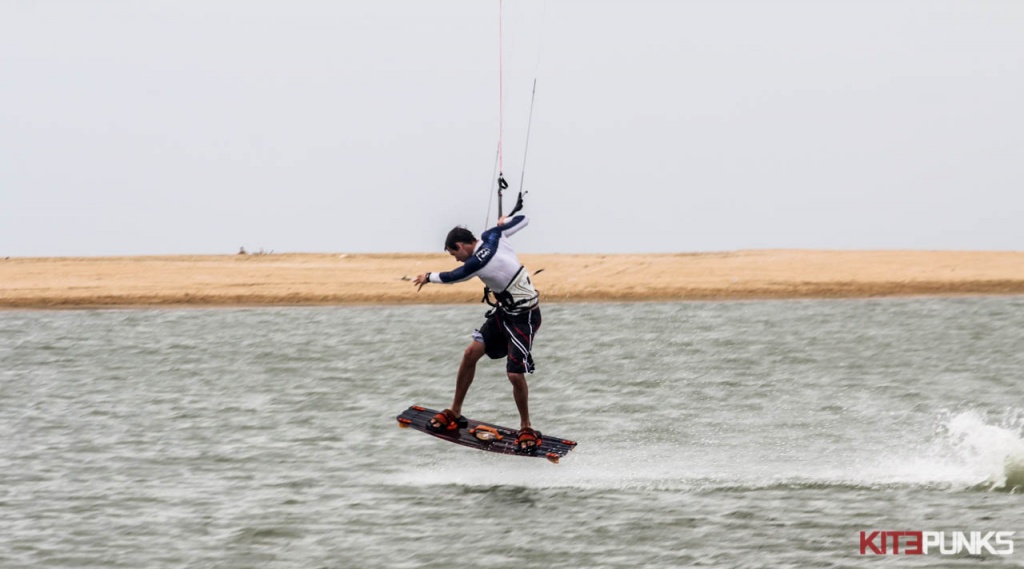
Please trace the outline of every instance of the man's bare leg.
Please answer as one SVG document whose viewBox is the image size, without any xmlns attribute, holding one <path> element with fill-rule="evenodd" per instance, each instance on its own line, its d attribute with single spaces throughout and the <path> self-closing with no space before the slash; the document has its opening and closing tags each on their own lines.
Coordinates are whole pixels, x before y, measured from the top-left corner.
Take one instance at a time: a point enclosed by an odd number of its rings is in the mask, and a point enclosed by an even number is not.
<svg viewBox="0 0 1024 569">
<path fill-rule="evenodd" d="M 484 342 L 474 341 L 466 348 L 458 371 L 455 392 L 450 410 L 457 416 L 462 416 L 461 408 L 467 393 L 474 379 L 476 367 L 477 363 L 485 353 L 485 347 Z"/>
<path fill-rule="evenodd" d="M 508 372 L 508 377 L 513 387 L 513 394 L 521 419 L 521 425 L 520 430 L 531 427 L 528 404 L 528 393 L 529 395 L 528 385 L 524 374 Z"/>
</svg>

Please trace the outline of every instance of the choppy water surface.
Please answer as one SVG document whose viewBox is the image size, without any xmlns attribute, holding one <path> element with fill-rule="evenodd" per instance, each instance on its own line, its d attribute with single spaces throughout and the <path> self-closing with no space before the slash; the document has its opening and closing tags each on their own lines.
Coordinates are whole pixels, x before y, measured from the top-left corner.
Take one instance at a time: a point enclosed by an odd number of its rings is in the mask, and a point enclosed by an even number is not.
<svg viewBox="0 0 1024 569">
<path fill-rule="evenodd" d="M 530 380 L 534 426 L 581 442 L 563 463 L 479 453 L 397 427 L 393 417 L 410 404 L 448 405 L 459 358 L 483 312 L 478 306 L 346 308 L 0 312 L 0 567 L 339 567 L 725 567 L 1024 566 L 1024 496 L 1012 489 L 1024 483 L 1024 298 L 547 305 L 536 348 L 538 371 Z M 1017 531 L 1012 556 L 860 556 L 860 530 Z M 464 410 L 470 416 L 515 425 L 517 416 L 502 363 L 484 361 Z"/>
</svg>

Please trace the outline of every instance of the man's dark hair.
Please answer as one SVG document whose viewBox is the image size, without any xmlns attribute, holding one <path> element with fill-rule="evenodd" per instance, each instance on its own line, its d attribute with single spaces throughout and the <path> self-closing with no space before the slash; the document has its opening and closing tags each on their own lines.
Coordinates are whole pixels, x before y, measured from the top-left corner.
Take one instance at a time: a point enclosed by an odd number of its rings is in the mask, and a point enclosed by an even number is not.
<svg viewBox="0 0 1024 569">
<path fill-rule="evenodd" d="M 450 231 L 447 236 L 445 242 L 445 249 L 448 250 L 455 249 L 458 243 L 466 243 L 470 244 L 475 243 L 477 239 L 471 231 L 462 226 L 457 226 Z"/>
</svg>

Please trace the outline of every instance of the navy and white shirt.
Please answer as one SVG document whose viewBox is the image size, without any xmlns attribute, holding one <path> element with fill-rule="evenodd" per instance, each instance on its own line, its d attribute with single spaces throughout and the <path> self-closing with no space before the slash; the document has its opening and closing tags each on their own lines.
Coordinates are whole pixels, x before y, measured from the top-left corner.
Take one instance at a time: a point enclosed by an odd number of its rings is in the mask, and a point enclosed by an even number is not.
<svg viewBox="0 0 1024 569">
<path fill-rule="evenodd" d="M 528 225 L 529 219 L 524 215 L 518 215 L 506 220 L 505 224 L 488 229 L 481 236 L 472 255 L 459 267 L 451 271 L 436 273 L 428 273 L 428 281 L 434 283 L 453 283 L 465 281 L 473 277 L 479 277 L 491 291 L 500 294 L 506 293 L 510 295 L 515 309 L 511 312 L 518 312 L 532 309 L 539 303 L 539 295 L 533 286 L 528 272 L 520 263 L 507 238 Z"/>
</svg>

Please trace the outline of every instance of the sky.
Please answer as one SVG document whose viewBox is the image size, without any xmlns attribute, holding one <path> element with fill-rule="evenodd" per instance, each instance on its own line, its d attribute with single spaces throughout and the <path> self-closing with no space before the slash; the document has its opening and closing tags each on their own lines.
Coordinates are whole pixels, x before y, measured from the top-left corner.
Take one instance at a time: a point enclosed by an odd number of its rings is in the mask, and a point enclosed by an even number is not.
<svg viewBox="0 0 1024 569">
<path fill-rule="evenodd" d="M 522 183 L 531 225 L 512 239 L 517 251 L 529 253 L 657 253 L 789 248 L 839 249 L 1024 250 L 1024 3 L 1016 0 L 504 0 L 472 0 L 376 0 L 372 2 L 229 0 L 10 0 L 0 2 L 0 256 L 76 256 L 271 252 L 440 252 L 446 231 L 460 223 L 477 232 L 495 222 L 494 181 L 499 137 L 508 211 Z"/>
</svg>

